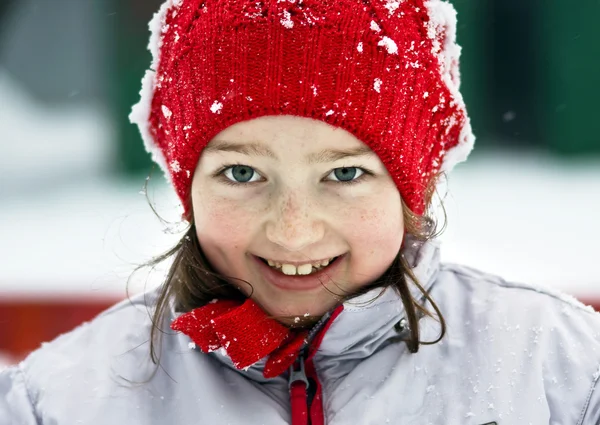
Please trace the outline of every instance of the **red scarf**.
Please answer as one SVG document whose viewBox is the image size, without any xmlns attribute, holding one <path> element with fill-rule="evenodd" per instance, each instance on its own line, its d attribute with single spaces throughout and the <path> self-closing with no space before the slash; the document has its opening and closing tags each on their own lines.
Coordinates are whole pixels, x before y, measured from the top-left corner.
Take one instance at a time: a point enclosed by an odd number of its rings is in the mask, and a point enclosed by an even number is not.
<svg viewBox="0 0 600 425">
<path fill-rule="evenodd" d="M 171 328 L 188 336 L 202 351 L 206 353 L 223 348 L 237 369 L 247 368 L 261 359 L 269 356 L 262 374 L 267 378 L 276 377 L 283 373 L 293 364 L 306 340 L 308 331 L 293 331 L 271 318 L 255 303 L 250 298 L 242 303 L 232 300 L 219 300 L 183 314 L 172 322 Z"/>
</svg>

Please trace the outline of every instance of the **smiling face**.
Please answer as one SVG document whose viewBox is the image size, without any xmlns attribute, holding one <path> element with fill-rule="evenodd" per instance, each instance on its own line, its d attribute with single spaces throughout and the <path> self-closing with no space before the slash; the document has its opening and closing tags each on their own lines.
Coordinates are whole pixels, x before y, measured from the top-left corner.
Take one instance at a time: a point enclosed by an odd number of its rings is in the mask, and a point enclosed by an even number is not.
<svg viewBox="0 0 600 425">
<path fill-rule="evenodd" d="M 320 316 L 338 304 L 341 299 L 376 280 L 388 269 L 400 249 L 404 231 L 401 199 L 397 188 L 382 162 L 368 147 L 349 132 L 309 118 L 289 116 L 267 116 L 231 125 L 216 136 L 203 151 L 192 182 L 192 201 L 195 224 L 201 248 L 215 270 L 228 277 L 228 281 L 250 296 L 269 314 L 279 317 Z M 340 257 L 315 274 L 291 277 L 265 264 L 260 258 L 285 263 L 306 263 Z M 340 151 L 355 155 L 341 157 Z M 236 279 L 242 279 L 250 283 L 251 287 Z M 287 323 L 292 319 L 279 319 Z"/>
</svg>

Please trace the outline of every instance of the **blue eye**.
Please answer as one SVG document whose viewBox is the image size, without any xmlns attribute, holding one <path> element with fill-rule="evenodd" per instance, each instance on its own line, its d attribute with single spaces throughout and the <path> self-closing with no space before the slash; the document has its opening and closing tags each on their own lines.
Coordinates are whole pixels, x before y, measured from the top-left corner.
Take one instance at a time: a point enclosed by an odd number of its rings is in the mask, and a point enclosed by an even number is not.
<svg viewBox="0 0 600 425">
<path fill-rule="evenodd" d="M 235 183 L 247 183 L 251 180 L 254 175 L 258 175 L 253 168 L 245 165 L 237 165 L 229 166 L 223 170 L 223 174 L 231 181 Z"/>
<path fill-rule="evenodd" d="M 341 168 L 337 168 L 332 171 L 336 178 L 340 180 L 341 183 L 353 183 L 359 180 L 354 178 L 358 172 L 362 173 L 358 175 L 359 179 L 366 172 L 362 169 L 357 167 L 343 167 Z"/>
</svg>

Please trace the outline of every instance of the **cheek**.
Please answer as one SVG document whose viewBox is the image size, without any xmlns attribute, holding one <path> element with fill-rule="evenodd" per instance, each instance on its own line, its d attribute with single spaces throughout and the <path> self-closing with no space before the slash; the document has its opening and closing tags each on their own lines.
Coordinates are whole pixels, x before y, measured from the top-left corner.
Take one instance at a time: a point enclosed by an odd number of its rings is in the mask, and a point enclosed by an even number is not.
<svg viewBox="0 0 600 425">
<path fill-rule="evenodd" d="M 194 209 L 194 215 L 197 234 L 201 245 L 205 253 L 212 262 L 221 263 L 216 257 L 223 257 L 238 249 L 242 250 L 247 245 L 246 240 L 252 232 L 248 226 L 252 223 L 252 217 L 248 212 L 238 206 L 226 201 L 222 199 L 216 200 L 212 203 L 209 199 L 204 201 L 202 210 Z"/>
<path fill-rule="evenodd" d="M 353 240 L 361 240 L 366 246 L 372 246 L 380 243 L 384 244 L 395 243 L 403 237 L 404 227 L 401 201 L 398 192 L 395 190 L 386 190 L 368 199 L 364 199 L 345 209 L 346 213 L 344 218 L 346 231 L 353 235 Z"/>
<path fill-rule="evenodd" d="M 356 250 L 360 251 L 362 255 L 370 256 L 379 256 L 383 252 L 394 250 L 392 257 L 396 254 L 400 246 L 404 231 L 402 216 L 400 212 L 395 213 L 377 208 L 364 210 L 357 219 L 353 221 L 354 225 L 350 228 L 352 233 L 352 237 Z"/>
<path fill-rule="evenodd" d="M 222 233 L 224 237 L 228 237 L 232 235 L 223 233 L 224 232 L 232 232 L 238 229 L 242 230 L 245 229 L 245 224 L 251 221 L 253 214 L 239 202 L 213 194 L 211 190 L 206 189 L 203 196 L 198 195 L 193 198 L 194 214 L 195 224 L 198 232 L 205 234 Z"/>
<path fill-rule="evenodd" d="M 346 234 L 353 254 L 351 266 L 355 279 L 353 279 L 354 285 L 359 286 L 369 283 L 377 278 L 386 271 L 400 250 L 404 234 L 403 218 L 400 200 L 396 200 L 391 193 L 389 197 L 372 201 L 369 205 L 376 205 L 376 208 L 364 208 L 356 210 L 344 225 Z"/>
</svg>

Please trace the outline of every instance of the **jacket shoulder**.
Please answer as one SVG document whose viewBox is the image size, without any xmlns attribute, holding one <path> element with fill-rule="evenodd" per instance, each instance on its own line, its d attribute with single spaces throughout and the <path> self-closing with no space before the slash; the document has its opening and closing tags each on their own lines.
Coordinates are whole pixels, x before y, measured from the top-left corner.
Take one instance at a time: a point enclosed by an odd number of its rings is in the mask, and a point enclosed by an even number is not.
<svg viewBox="0 0 600 425">
<path fill-rule="evenodd" d="M 569 294 L 546 287 L 538 286 L 525 283 L 507 281 L 500 276 L 484 272 L 475 268 L 458 264 L 446 263 L 441 265 L 441 273 L 454 276 L 456 280 L 466 287 L 475 292 L 490 293 L 507 297 L 514 296 L 513 302 L 518 305 L 520 300 L 535 301 L 535 305 L 541 306 L 546 304 L 556 312 L 568 317 L 573 314 L 580 314 L 598 327 L 598 331 L 595 335 L 600 341 L 600 313 L 596 312 L 591 306 L 584 304 Z"/>
<path fill-rule="evenodd" d="M 33 405 L 37 407 L 55 403 L 60 398 L 69 399 L 70 395 L 80 398 L 87 396 L 100 396 L 104 393 L 114 392 L 120 386 L 138 378 L 142 381 L 150 376 L 154 365 L 150 360 L 149 340 L 152 323 L 151 319 L 153 294 L 148 292 L 120 302 L 100 314 L 93 319 L 41 346 L 20 363 L 17 369 Z M 132 369 L 137 372 L 132 376 Z"/>
<path fill-rule="evenodd" d="M 442 264 L 432 295 L 447 320 L 449 332 L 453 331 L 462 338 L 485 345 L 484 351 L 490 349 L 490 357 L 501 353 L 521 358 L 520 363 L 533 365 L 527 371 L 529 379 L 544 390 L 549 409 L 556 423 L 573 423 L 579 425 L 597 425 L 600 421 L 600 388 L 596 389 L 600 384 L 600 313 L 569 295 L 552 289 L 528 284 L 508 281 L 499 276 L 459 264 Z"/>
<path fill-rule="evenodd" d="M 57 337 L 52 341 L 43 343 L 22 362 L 26 370 L 34 368 L 37 363 L 53 358 L 60 365 L 63 360 L 71 359 L 69 363 L 73 364 L 81 360 L 88 364 L 84 359 L 98 356 L 103 354 L 116 355 L 121 350 L 131 348 L 131 344 L 138 344 L 148 340 L 151 323 L 152 304 L 145 298 L 146 294 L 142 294 L 133 298 L 124 300 L 107 309 L 91 320 L 83 323 L 72 330 Z"/>
<path fill-rule="evenodd" d="M 0 425 L 10 425 L 14 424 L 27 425 L 37 425 L 39 422 L 34 411 L 33 405 L 24 375 L 19 366 L 15 366 L 0 371 Z"/>
</svg>

